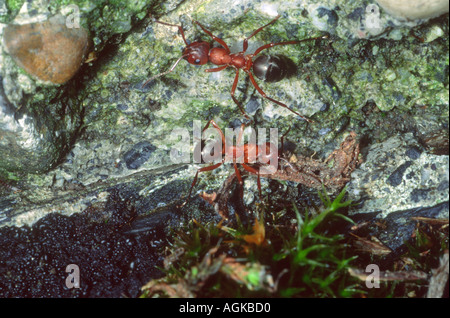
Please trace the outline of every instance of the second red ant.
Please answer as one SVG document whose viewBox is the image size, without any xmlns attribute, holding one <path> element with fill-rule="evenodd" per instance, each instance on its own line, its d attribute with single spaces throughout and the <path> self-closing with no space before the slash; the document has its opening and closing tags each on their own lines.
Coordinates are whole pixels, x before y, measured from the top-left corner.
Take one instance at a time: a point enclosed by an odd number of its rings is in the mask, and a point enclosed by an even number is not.
<svg viewBox="0 0 450 318">
<path fill-rule="evenodd" d="M 202 131 L 202 133 L 206 131 L 211 124 L 218 132 L 220 137 L 220 151 L 219 155 L 223 156 L 221 160 L 217 163 L 198 169 L 196 173 L 189 192 L 183 205 L 187 202 L 195 185 L 197 182 L 198 174 L 201 172 L 215 170 L 225 163 L 232 163 L 234 168 L 237 179 L 239 183 L 241 197 L 243 197 L 243 180 L 237 165 L 240 164 L 245 170 L 251 174 L 257 175 L 257 184 L 260 197 L 262 198 L 260 177 L 262 173 L 272 173 L 276 171 L 278 166 L 278 150 L 277 145 L 271 142 L 267 142 L 262 144 L 250 143 L 251 142 L 243 144 L 243 135 L 245 126 L 243 123 L 239 130 L 236 141 L 236 145 L 231 145 L 227 142 L 224 134 L 218 125 L 212 120 L 210 120 Z"/>
<path fill-rule="evenodd" d="M 232 66 L 236 71 L 231 90 L 231 96 L 233 100 L 238 106 L 243 115 L 247 118 L 249 118 L 241 105 L 235 96 L 235 93 L 239 78 L 239 73 L 241 69 L 248 75 L 252 84 L 259 93 L 265 98 L 289 110 L 310 123 L 314 121 L 305 117 L 290 108 L 285 104 L 267 96 L 257 83 L 253 75 L 262 80 L 269 82 L 274 82 L 282 80 L 287 76 L 289 66 L 285 58 L 275 55 L 259 55 L 262 51 L 275 46 L 284 45 L 292 45 L 307 41 L 328 38 L 325 36 L 315 37 L 301 40 L 297 40 L 282 42 L 272 42 L 264 45 L 256 49 L 254 53 L 250 54 L 246 54 L 248 47 L 248 40 L 260 32 L 266 27 L 276 22 L 281 17 L 278 15 L 269 23 L 257 29 L 249 36 L 244 39 L 242 51 L 235 53 L 231 53 L 227 44 L 221 39 L 215 36 L 197 21 L 192 21 L 197 25 L 216 42 L 222 47 L 212 47 L 208 42 L 202 41 L 197 41 L 189 44 L 186 40 L 183 29 L 181 26 L 155 20 L 158 23 L 169 26 L 178 27 L 180 33 L 186 45 L 182 55 L 169 70 L 152 77 L 145 82 L 142 87 L 144 87 L 151 81 L 158 77 L 163 76 L 173 71 L 179 62 L 183 59 L 187 60 L 189 64 L 199 65 L 203 65 L 209 62 L 218 66 L 214 68 L 206 69 L 205 72 L 218 72 Z"/>
</svg>

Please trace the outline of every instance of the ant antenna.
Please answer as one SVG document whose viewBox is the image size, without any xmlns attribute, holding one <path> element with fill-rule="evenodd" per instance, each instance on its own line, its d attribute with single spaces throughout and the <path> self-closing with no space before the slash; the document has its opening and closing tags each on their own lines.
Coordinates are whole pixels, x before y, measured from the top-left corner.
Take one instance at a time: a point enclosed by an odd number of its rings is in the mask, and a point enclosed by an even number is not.
<svg viewBox="0 0 450 318">
<path fill-rule="evenodd" d="M 177 65 L 181 60 L 187 56 L 188 56 L 188 54 L 184 54 L 179 58 L 177 60 L 174 64 L 169 70 L 153 76 L 146 81 L 142 86 L 143 89 L 148 83 L 157 78 L 165 75 L 173 71 Z"/>
</svg>

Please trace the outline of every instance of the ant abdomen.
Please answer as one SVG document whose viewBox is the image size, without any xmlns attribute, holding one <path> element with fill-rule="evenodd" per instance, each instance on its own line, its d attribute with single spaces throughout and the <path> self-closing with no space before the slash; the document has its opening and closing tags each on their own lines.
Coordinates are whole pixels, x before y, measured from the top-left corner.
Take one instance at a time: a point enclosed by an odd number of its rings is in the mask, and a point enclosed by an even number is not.
<svg viewBox="0 0 450 318">
<path fill-rule="evenodd" d="M 276 82 L 288 77 L 292 76 L 296 71 L 296 66 L 293 61 L 286 57 L 282 55 L 259 55 L 253 62 L 253 72 L 256 77 L 264 81 L 269 82 Z"/>
</svg>

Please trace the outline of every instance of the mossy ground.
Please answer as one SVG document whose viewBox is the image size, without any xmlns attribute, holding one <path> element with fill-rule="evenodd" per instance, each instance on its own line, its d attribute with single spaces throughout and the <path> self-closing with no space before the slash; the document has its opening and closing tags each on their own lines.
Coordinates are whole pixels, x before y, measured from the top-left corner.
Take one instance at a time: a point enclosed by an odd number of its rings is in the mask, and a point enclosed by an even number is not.
<svg viewBox="0 0 450 318">
<path fill-rule="evenodd" d="M 448 229 L 418 225 L 412 238 L 407 243 L 408 249 L 392 259 L 374 250 L 356 248 L 349 227 L 356 224 L 341 213 L 352 203 L 344 200 L 345 190 L 332 202 L 325 193 L 319 192 L 323 205 L 318 212 L 305 210 L 300 212 L 295 204 L 288 206 L 282 211 L 272 213 L 261 204 L 258 209 L 259 215 L 251 222 L 243 222 L 237 217 L 233 222 L 226 225 L 222 222 L 202 224 L 194 220 L 181 230 L 177 230 L 166 254 L 164 265 L 165 277 L 151 281 L 143 287 L 143 297 L 315 297 L 423 297 L 426 293 L 428 284 L 423 275 L 421 279 L 406 278 L 410 272 L 411 278 L 416 271 L 421 271 L 429 275 L 439 266 L 439 258 L 448 248 Z M 355 269 L 365 269 L 368 264 L 375 264 L 385 273 L 391 271 L 396 278 L 390 281 L 382 280 L 378 288 L 370 288 L 367 281 L 371 279 L 353 274 Z"/>
</svg>

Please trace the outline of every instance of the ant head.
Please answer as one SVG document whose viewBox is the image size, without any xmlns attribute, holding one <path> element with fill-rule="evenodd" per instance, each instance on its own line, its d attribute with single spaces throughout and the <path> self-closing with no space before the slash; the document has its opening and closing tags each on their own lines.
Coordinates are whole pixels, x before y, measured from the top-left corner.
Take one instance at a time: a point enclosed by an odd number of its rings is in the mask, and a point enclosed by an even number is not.
<svg viewBox="0 0 450 318">
<path fill-rule="evenodd" d="M 186 55 L 185 58 L 188 62 L 189 63 L 195 65 L 203 65 L 207 63 L 208 61 L 208 56 L 210 48 L 210 47 L 209 43 L 205 42 L 193 42 L 186 47 L 182 55 Z"/>
</svg>

